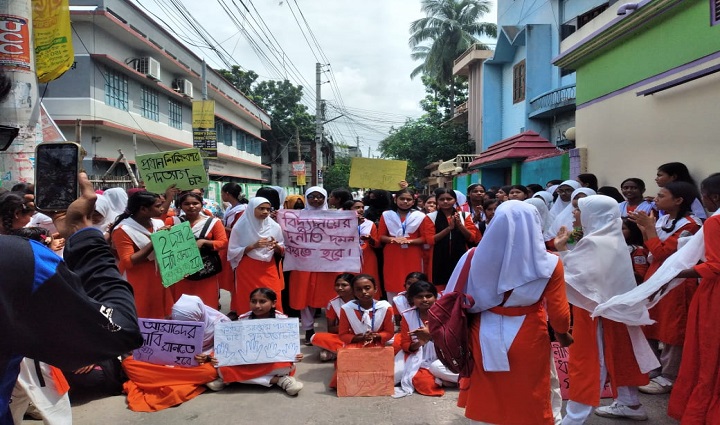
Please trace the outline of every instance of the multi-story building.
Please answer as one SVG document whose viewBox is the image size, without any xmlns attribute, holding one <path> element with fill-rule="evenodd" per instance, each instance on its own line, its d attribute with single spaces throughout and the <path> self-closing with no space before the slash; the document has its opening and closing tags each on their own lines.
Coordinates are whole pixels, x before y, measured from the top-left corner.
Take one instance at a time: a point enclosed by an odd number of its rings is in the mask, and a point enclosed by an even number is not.
<svg viewBox="0 0 720 425">
<path fill-rule="evenodd" d="M 574 70 L 577 77 L 577 146 L 586 148 L 589 169 L 598 175 L 601 184 L 619 185 L 627 177 L 643 178 L 648 186 L 647 195 L 653 196 L 656 192 L 653 182 L 658 166 L 668 162 L 684 162 L 698 181 L 719 170 L 718 161 L 718 138 L 715 130 L 720 90 L 720 3 L 715 0 L 694 0 L 681 2 L 666 0 L 646 0 L 632 3 L 624 1 L 612 6 L 586 26 L 563 41 L 560 55 L 555 60 L 555 64 L 563 68 Z"/>
<path fill-rule="evenodd" d="M 579 163 L 584 156 L 581 152 L 567 152 L 575 146 L 566 136 L 566 130 L 575 126 L 575 77 L 572 71 L 564 71 L 552 64 L 552 59 L 560 53 L 560 41 L 608 7 L 607 0 L 574 1 L 570 0 L 552 0 L 545 2 L 523 2 L 498 0 L 498 37 L 494 52 L 471 49 L 455 60 L 454 75 L 466 75 L 469 80 L 469 98 L 466 111 L 470 136 L 475 140 L 477 157 L 468 167 L 469 173 L 456 177 L 456 188 L 463 190 L 470 182 L 480 181 L 489 186 L 520 183 L 544 183 L 549 179 L 564 178 L 583 170 L 584 164 Z"/>
<path fill-rule="evenodd" d="M 202 59 L 131 2 L 120 0 L 70 0 L 75 62 L 74 67 L 58 79 L 40 88 L 40 94 L 50 114 L 68 139 L 76 140 L 76 121 L 81 119 L 81 144 L 87 152 L 84 165 L 88 173 L 99 179 L 118 156 L 119 148 L 132 164 L 136 155 L 192 147 L 192 100 L 202 100 Z M 270 129 L 270 116 L 208 66 L 206 74 L 208 100 L 215 100 L 215 129 L 217 133 L 218 158 L 209 162 L 210 179 L 243 182 L 262 182 L 262 171 L 269 168 L 261 163 L 262 138 L 260 131 Z"/>
</svg>

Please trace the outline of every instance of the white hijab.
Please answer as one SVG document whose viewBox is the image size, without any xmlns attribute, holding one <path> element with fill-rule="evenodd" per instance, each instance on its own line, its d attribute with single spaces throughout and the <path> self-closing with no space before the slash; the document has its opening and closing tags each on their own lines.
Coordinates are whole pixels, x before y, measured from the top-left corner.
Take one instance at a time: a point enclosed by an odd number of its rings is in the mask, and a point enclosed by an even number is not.
<svg viewBox="0 0 720 425">
<path fill-rule="evenodd" d="M 309 188 L 305 191 L 305 210 L 328 210 L 328 202 L 327 204 L 328 196 L 327 191 L 323 188 L 318 186 L 314 186 Z M 318 192 L 324 195 L 324 202 L 323 206 L 319 207 L 312 207 L 308 199 L 308 195 L 314 192 Z"/>
<path fill-rule="evenodd" d="M 103 232 L 107 232 L 109 225 L 115 221 L 116 217 L 117 216 L 113 216 L 113 211 L 110 202 L 106 196 L 102 195 L 97 195 L 95 206 L 95 211 L 103 216 L 103 220 L 99 224 L 91 226 L 98 229 Z"/>
<path fill-rule="evenodd" d="M 555 201 L 550 210 L 550 217 L 552 221 L 569 205 L 571 205 L 571 201 L 567 202 L 562 201 L 559 194 Z M 577 189 L 581 187 L 580 183 L 574 180 L 567 180 L 562 183 L 556 187 L 555 192 L 562 186 L 570 186 L 573 190 Z"/>
<path fill-rule="evenodd" d="M 613 198 L 602 195 L 585 197 L 578 201 L 584 235 L 572 251 L 560 251 L 559 254 L 564 264 L 567 298 L 570 303 L 592 313 L 596 307 L 617 295 L 625 294 L 636 287 L 631 259 L 628 255 L 627 248 L 622 231 L 622 222 L 617 204 Z M 641 371 L 645 373 L 659 366 L 657 359 L 650 348 L 640 327 L 636 326 L 627 326 L 635 356 Z M 647 323 L 651 322 L 647 308 L 643 305 L 638 304 L 624 309 L 624 315 L 630 320 L 622 320 L 625 324 L 641 322 Z"/>
<path fill-rule="evenodd" d="M 207 353 L 213 350 L 214 346 L 214 331 L 216 323 L 228 322 L 231 320 L 220 312 L 203 304 L 202 299 L 196 296 L 183 294 L 173 306 L 171 316 L 171 320 L 201 322 L 205 323 L 203 341 L 203 352 Z"/>
<path fill-rule="evenodd" d="M 553 196 L 550 192 L 546 191 L 537 191 L 533 196 L 533 198 L 539 198 L 543 200 L 549 213 L 549 211 L 553 203 Z"/>
<path fill-rule="evenodd" d="M 126 191 L 122 188 L 111 188 L 104 191 L 102 195 L 108 199 L 112 211 L 110 215 L 113 216 L 113 219 L 122 214 L 123 214 L 127 207 L 128 200 L 128 196 Z"/>
<path fill-rule="evenodd" d="M 269 186 L 273 189 L 278 193 L 280 200 L 280 205 L 279 209 L 284 209 L 284 205 L 287 194 L 286 190 L 282 187 L 278 186 Z"/>
<path fill-rule="evenodd" d="M 523 323 L 525 316 L 503 316 L 494 313 L 488 310 L 503 303 L 504 294 L 508 291 L 514 290 L 503 305 L 509 307 L 531 305 L 539 301 L 559 260 L 557 256 L 547 252 L 544 242 L 539 214 L 534 206 L 521 201 L 509 200 L 500 204 L 473 256 L 465 292 L 474 298 L 476 304 L 468 310 L 473 313 L 481 313 L 480 339 L 484 371 L 509 371 L 510 367 L 507 354 L 514 339 Z M 446 292 L 453 291 L 462 268 L 467 260 L 467 252 L 458 263 L 449 281 Z"/>
<path fill-rule="evenodd" d="M 551 224 L 549 221 L 549 210 L 544 200 L 538 197 L 534 197 L 526 200 L 524 202 L 534 206 L 537 209 L 540 216 L 542 226 L 543 234 L 548 230 Z"/>
<path fill-rule="evenodd" d="M 456 207 L 461 207 L 467 203 L 467 197 L 461 192 L 457 190 L 454 190 L 455 195 L 456 199 Z"/>
<path fill-rule="evenodd" d="M 615 296 L 596 307 L 593 313 L 593 317 L 600 316 L 634 325 L 646 325 L 654 322 L 648 318 L 638 319 L 630 316 L 625 312 L 634 310 L 639 306 L 650 308 L 657 304 L 660 300 L 674 288 L 683 282 L 685 278 L 675 278 L 681 271 L 692 268 L 705 257 L 704 228 L 688 239 L 687 243 L 666 259 L 654 274 L 642 284 L 623 294 Z M 649 297 L 657 292 L 666 284 L 669 285 L 649 301 Z M 720 215 L 720 209 L 713 214 L 713 216 Z"/>
<path fill-rule="evenodd" d="M 284 240 L 280 225 L 268 216 L 263 221 L 255 217 L 255 209 L 263 203 L 271 203 L 266 198 L 260 197 L 255 197 L 250 200 L 246 211 L 240 218 L 233 228 L 230 235 L 228 253 L 228 259 L 233 269 L 237 267 L 243 256 L 247 247 L 255 243 L 262 238 L 274 238 L 281 246 L 284 242 Z M 248 251 L 247 256 L 256 260 L 267 262 L 271 261 L 274 255 L 274 250 L 260 248 Z"/>
<path fill-rule="evenodd" d="M 574 221 L 572 201 L 577 195 L 582 193 L 588 196 L 596 195 L 596 192 L 589 188 L 581 187 L 576 189 L 575 189 L 571 195 L 570 201 L 567 205 L 565 209 L 555 216 L 549 229 L 546 233 L 546 237 L 549 239 L 554 238 L 557 234 L 559 230 L 563 226 L 572 231 Z"/>
</svg>

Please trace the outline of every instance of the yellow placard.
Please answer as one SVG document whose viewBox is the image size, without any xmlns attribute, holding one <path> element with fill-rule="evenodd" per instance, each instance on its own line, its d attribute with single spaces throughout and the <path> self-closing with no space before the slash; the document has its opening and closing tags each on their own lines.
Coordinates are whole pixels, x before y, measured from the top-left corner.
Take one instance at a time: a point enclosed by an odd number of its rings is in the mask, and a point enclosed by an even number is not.
<svg viewBox="0 0 720 425">
<path fill-rule="evenodd" d="M 215 127 L 215 102 L 211 100 L 192 101 L 192 128 L 197 129 L 203 128 L 208 129 Z"/>
<path fill-rule="evenodd" d="M 305 186 L 306 184 L 306 178 L 305 174 L 302 174 L 297 176 L 297 186 Z"/>
<path fill-rule="evenodd" d="M 32 0 L 33 14 L 33 29 L 36 72 L 39 82 L 43 83 L 51 81 L 59 77 L 71 67 L 75 61 L 72 40 L 69 5 L 69 0 L 57 0 L 53 1 L 43 0 Z"/>
<path fill-rule="evenodd" d="M 400 190 L 399 182 L 406 179 L 407 161 L 378 159 L 362 158 L 357 157 L 352 159 L 349 183 L 350 187 L 392 190 Z"/>
</svg>

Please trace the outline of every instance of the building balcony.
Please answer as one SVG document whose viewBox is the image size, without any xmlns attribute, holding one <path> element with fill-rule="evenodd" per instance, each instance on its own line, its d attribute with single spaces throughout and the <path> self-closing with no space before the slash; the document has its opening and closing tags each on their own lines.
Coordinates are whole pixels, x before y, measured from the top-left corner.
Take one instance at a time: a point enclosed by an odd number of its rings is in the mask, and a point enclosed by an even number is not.
<svg viewBox="0 0 720 425">
<path fill-rule="evenodd" d="M 471 70 L 471 66 L 477 65 L 481 65 L 483 61 L 487 60 L 493 56 L 494 52 L 493 50 L 483 49 L 481 44 L 473 44 L 471 47 L 461 54 L 458 58 L 454 60 L 453 71 L 453 76 L 469 76 Z"/>
<path fill-rule="evenodd" d="M 561 113 L 575 110 L 576 104 L 576 87 L 574 84 L 550 91 L 536 97 L 530 101 L 530 109 L 529 118 L 537 119 L 550 118 L 556 116 Z"/>
</svg>

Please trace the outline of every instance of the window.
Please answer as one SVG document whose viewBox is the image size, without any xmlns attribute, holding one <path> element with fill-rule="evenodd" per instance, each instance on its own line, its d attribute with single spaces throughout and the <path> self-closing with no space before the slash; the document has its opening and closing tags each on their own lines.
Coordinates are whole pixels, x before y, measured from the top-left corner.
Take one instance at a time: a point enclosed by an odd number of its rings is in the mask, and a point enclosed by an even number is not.
<svg viewBox="0 0 720 425">
<path fill-rule="evenodd" d="M 517 103 L 525 100 L 525 86 L 526 66 L 525 59 L 513 66 L 513 103 Z"/>
<path fill-rule="evenodd" d="M 216 120 L 215 128 L 216 132 L 216 141 L 220 141 L 224 140 L 224 127 L 225 129 L 223 122 L 219 120 Z"/>
<path fill-rule="evenodd" d="M 720 23 L 720 0 L 712 0 L 710 1 L 711 13 L 711 25 L 715 25 L 719 23 Z"/>
<path fill-rule="evenodd" d="M 577 19 L 577 29 L 579 29 L 598 16 L 603 12 L 608 9 L 610 3 L 606 3 L 578 16 Z"/>
<path fill-rule="evenodd" d="M 226 146 L 232 146 L 233 132 L 233 128 L 230 124 L 225 124 L 223 141 Z"/>
<path fill-rule="evenodd" d="M 236 133 L 236 148 L 241 151 L 245 151 L 246 149 L 246 137 L 245 133 L 241 130 L 237 130 Z"/>
<path fill-rule="evenodd" d="M 128 110 L 128 82 L 127 77 L 114 71 L 107 70 L 105 77 L 106 77 L 105 94 L 105 100 L 106 104 L 126 111 Z"/>
<path fill-rule="evenodd" d="M 180 103 L 170 99 L 168 105 L 168 122 L 169 126 L 179 129 L 182 129 L 182 106 Z"/>
<path fill-rule="evenodd" d="M 146 86 L 142 86 L 141 99 L 141 113 L 143 117 L 156 121 L 159 121 L 159 109 L 158 92 Z"/>
</svg>

